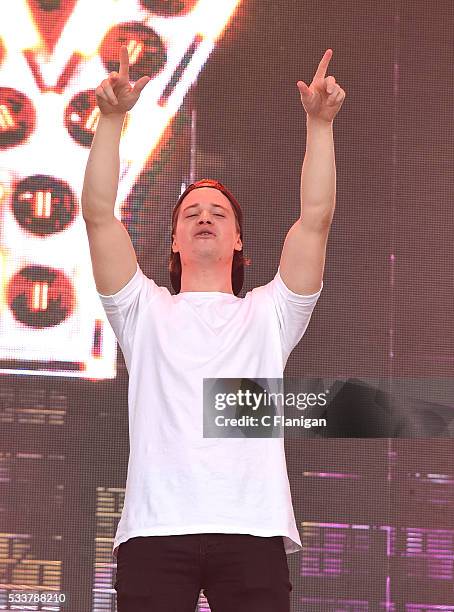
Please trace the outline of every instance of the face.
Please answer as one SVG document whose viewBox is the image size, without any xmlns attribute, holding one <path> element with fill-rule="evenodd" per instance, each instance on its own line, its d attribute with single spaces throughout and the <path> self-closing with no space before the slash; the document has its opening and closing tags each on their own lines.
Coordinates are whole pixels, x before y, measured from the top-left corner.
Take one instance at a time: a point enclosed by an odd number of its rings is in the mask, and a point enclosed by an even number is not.
<svg viewBox="0 0 454 612">
<path fill-rule="evenodd" d="M 228 198 L 217 189 L 209 187 L 203 187 L 192 190 L 184 199 L 179 208 L 175 233 L 172 245 L 172 252 L 179 252 L 182 264 L 194 261 L 212 261 L 218 263 L 224 260 L 228 265 L 232 261 L 234 250 L 242 250 L 242 245 L 234 211 Z"/>
</svg>

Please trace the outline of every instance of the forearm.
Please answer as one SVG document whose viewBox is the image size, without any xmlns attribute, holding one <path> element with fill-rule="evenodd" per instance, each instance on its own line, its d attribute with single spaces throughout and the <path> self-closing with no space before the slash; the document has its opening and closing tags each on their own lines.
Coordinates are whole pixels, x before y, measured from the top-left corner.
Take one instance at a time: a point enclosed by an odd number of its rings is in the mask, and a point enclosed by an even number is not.
<svg viewBox="0 0 454 612">
<path fill-rule="evenodd" d="M 301 218 L 304 218 L 304 211 L 310 209 L 322 220 L 331 221 L 334 212 L 336 192 L 336 178 L 335 155 L 332 122 L 316 121 L 307 116 L 307 127 L 306 150 L 301 173 Z"/>
<path fill-rule="evenodd" d="M 113 113 L 109 115 L 101 114 L 98 123 L 90 151 L 85 172 L 81 201 L 83 219 L 92 220 L 110 216 L 113 216 L 118 187 L 120 161 L 119 156 L 119 145 L 125 114 Z"/>
</svg>

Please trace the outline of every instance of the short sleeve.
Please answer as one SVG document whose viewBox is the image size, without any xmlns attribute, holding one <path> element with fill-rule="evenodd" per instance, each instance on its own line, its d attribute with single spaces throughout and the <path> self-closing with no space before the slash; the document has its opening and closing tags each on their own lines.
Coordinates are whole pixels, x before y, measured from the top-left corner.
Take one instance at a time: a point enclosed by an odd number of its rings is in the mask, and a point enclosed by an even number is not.
<svg viewBox="0 0 454 612">
<path fill-rule="evenodd" d="M 280 275 L 280 266 L 274 278 L 266 287 L 273 301 L 276 313 L 278 318 L 284 366 L 291 352 L 302 338 L 307 328 L 311 318 L 312 313 L 323 288 L 323 280 L 320 289 L 316 293 L 308 295 L 302 295 L 295 293 L 288 288 L 283 281 Z"/>
<path fill-rule="evenodd" d="M 125 357 L 129 357 L 126 353 L 131 349 L 136 327 L 140 314 L 149 304 L 160 291 L 160 289 L 153 280 L 145 276 L 138 263 L 137 268 L 134 275 L 123 288 L 113 295 L 104 295 L 97 292 L 106 313 L 107 317 Z"/>
</svg>

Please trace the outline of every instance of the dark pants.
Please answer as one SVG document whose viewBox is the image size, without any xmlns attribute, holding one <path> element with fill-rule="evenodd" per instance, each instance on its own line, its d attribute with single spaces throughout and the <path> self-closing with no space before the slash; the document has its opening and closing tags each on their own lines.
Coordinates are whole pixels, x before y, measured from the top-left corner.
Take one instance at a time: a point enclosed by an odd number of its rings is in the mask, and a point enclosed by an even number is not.
<svg viewBox="0 0 454 612">
<path fill-rule="evenodd" d="M 200 590 L 204 591 L 212 612 L 289 612 L 291 584 L 289 578 L 289 570 L 282 536 L 264 537 L 242 534 L 206 533 L 198 534 L 134 537 L 119 545 L 117 560 L 117 570 L 115 586 L 118 612 L 195 612 Z"/>
</svg>

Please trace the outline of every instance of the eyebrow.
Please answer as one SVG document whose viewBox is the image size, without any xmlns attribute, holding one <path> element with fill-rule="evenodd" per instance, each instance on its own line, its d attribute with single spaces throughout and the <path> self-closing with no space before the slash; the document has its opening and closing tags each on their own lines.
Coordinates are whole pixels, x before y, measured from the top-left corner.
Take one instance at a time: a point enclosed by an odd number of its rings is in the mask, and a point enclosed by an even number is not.
<svg viewBox="0 0 454 612">
<path fill-rule="evenodd" d="M 195 204 L 190 205 L 183 209 L 183 212 L 187 211 L 189 209 L 194 207 L 199 206 L 199 203 L 195 203 Z M 219 204 L 213 203 L 209 203 L 214 207 L 218 207 L 224 210 L 228 210 L 225 207 Z"/>
</svg>

